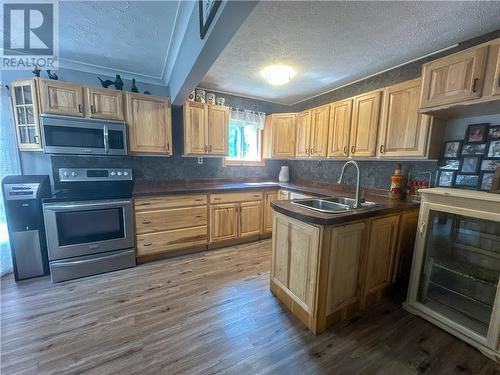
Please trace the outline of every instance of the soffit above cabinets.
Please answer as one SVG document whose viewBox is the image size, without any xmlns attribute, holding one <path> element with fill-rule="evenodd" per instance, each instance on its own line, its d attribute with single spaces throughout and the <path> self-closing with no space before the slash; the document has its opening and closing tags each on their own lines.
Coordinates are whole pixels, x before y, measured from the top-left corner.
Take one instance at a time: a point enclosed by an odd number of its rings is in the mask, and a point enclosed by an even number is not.
<svg viewBox="0 0 500 375">
<path fill-rule="evenodd" d="M 354 1 L 304 2 L 262 1 L 256 7 L 210 69 L 200 84 L 204 88 L 262 99 L 288 105 L 296 103 L 376 73 L 483 34 L 500 29 L 500 2 L 360 2 Z M 277 63 L 287 64 L 296 70 L 296 75 L 289 83 L 281 86 L 272 86 L 261 77 L 260 72 L 265 66 Z"/>
</svg>

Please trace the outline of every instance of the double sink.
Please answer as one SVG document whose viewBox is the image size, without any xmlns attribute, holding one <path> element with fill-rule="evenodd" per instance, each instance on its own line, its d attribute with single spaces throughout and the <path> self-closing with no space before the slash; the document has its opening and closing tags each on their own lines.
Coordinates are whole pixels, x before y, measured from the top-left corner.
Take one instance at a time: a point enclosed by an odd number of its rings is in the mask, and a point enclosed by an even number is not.
<svg viewBox="0 0 500 375">
<path fill-rule="evenodd" d="M 355 208 L 356 200 L 352 198 L 340 197 L 333 197 L 329 198 L 322 198 L 312 199 L 298 200 L 292 201 L 292 204 L 298 205 L 304 208 L 313 210 L 325 213 L 329 213 L 333 214 L 338 213 L 344 213 L 353 210 L 360 210 L 372 208 L 377 206 L 378 204 L 374 202 L 370 202 L 366 201 L 360 203 L 361 207 Z"/>
</svg>

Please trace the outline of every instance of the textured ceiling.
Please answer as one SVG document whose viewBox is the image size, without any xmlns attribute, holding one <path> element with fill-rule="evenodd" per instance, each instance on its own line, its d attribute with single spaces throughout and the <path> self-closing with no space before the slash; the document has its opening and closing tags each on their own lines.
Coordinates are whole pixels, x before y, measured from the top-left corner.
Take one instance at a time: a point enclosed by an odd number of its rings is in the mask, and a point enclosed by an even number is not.
<svg viewBox="0 0 500 375">
<path fill-rule="evenodd" d="M 408 61 L 460 42 L 500 28 L 500 2 L 422 2 L 418 1 L 402 2 L 354 2 L 350 1 L 306 2 L 262 1 L 257 6 L 200 83 L 202 87 L 273 101 L 284 104 L 292 104 Z M 260 70 L 267 65 L 280 62 L 288 64 L 295 68 L 297 74 L 291 82 L 282 86 L 270 86 L 260 75 Z"/>
<path fill-rule="evenodd" d="M 176 58 L 172 51 L 174 38 L 183 32 L 178 30 L 179 21 L 177 17 L 182 1 L 59 1 L 60 18 L 59 51 L 62 66 L 94 73 L 109 73 L 120 72 L 126 76 L 134 76 L 144 81 L 151 81 L 155 83 L 167 80 L 169 59 Z"/>
</svg>

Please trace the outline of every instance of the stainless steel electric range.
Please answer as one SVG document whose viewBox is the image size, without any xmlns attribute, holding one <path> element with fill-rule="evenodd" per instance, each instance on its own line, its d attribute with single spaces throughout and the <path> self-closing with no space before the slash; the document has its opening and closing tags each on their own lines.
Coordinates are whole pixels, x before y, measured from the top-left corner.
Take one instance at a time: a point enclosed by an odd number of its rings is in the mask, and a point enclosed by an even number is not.
<svg viewBox="0 0 500 375">
<path fill-rule="evenodd" d="M 109 168 L 60 168 L 54 179 L 55 193 L 52 198 L 44 200 L 43 208 L 48 250 L 50 271 L 53 283 L 135 266 L 134 233 L 131 201 L 133 184 L 131 169 Z"/>
</svg>

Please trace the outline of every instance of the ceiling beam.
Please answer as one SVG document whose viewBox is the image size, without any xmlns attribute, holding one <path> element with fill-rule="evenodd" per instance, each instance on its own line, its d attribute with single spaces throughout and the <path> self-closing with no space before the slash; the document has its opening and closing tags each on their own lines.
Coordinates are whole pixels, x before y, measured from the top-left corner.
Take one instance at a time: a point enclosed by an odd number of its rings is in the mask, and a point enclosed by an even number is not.
<svg viewBox="0 0 500 375">
<path fill-rule="evenodd" d="M 223 0 L 204 39 L 200 39 L 199 26 L 199 11 L 197 6 L 194 7 L 180 48 L 172 70 L 168 86 L 173 105 L 181 106 L 188 95 L 202 79 L 229 42 L 256 6 L 259 1 L 233 1 Z"/>
</svg>

